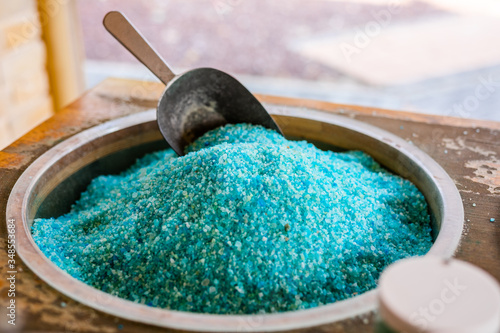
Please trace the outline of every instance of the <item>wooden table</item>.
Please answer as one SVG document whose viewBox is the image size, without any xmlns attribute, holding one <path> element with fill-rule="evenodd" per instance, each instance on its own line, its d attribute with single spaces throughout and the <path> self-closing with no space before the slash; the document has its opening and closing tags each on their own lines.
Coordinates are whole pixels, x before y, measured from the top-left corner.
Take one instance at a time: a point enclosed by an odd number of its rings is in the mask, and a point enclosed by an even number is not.
<svg viewBox="0 0 500 333">
<path fill-rule="evenodd" d="M 500 123 L 410 113 L 297 99 L 267 96 L 257 96 L 269 108 L 278 108 L 286 106 L 295 106 L 321 110 L 346 116 L 375 125 L 410 141 L 431 156 L 450 174 L 461 194 L 465 210 L 465 227 L 461 244 L 455 256 L 483 268 L 500 281 L 500 176 L 498 172 L 500 165 Z M 6 331 L 12 326 L 7 324 L 5 311 L 9 301 L 8 295 L 7 238 L 5 210 L 8 197 L 14 184 L 25 168 L 41 154 L 63 140 L 85 129 L 115 118 L 154 108 L 163 90 L 162 84 L 118 79 L 108 79 L 4 150 L 0 152 L 0 212 L 2 219 L 0 226 L 0 297 L 1 303 L 0 331 Z M 23 332 L 159 332 L 165 330 L 124 320 L 107 315 L 82 305 L 57 292 L 35 276 L 20 260 L 16 257 L 16 329 Z M 356 318 L 310 330 L 329 332 L 372 332 L 373 313 L 361 318 Z"/>
</svg>

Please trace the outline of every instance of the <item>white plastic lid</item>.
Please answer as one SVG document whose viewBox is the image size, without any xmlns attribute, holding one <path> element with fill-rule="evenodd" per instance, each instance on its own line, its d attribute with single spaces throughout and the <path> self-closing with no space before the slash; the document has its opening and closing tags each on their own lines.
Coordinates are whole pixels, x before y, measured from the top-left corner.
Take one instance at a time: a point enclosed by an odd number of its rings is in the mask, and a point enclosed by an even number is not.
<svg viewBox="0 0 500 333">
<path fill-rule="evenodd" d="M 379 281 L 379 310 L 382 320 L 393 329 L 410 333 L 417 332 L 448 333 L 500 333 L 500 286 L 494 278 L 480 268 L 463 261 L 452 259 L 447 260 L 435 257 L 426 256 L 402 260 L 390 266 L 383 272 Z"/>
</svg>

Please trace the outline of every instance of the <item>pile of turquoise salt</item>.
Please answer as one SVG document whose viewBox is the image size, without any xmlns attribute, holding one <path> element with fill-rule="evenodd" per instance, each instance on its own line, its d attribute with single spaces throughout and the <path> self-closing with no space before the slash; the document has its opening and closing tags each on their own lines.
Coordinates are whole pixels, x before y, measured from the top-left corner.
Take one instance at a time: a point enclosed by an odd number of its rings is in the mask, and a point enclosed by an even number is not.
<svg viewBox="0 0 500 333">
<path fill-rule="evenodd" d="M 308 142 L 288 141 L 275 132 L 256 126 L 239 124 L 225 126 L 206 133 L 190 146 L 187 155 L 178 158 L 172 150 L 159 151 L 145 156 L 129 169 L 118 175 L 100 176 L 94 179 L 68 214 L 56 218 L 36 220 L 32 227 L 33 236 L 39 247 L 54 263 L 77 279 L 111 294 L 146 305 L 178 310 L 222 314 L 277 312 L 309 308 L 345 299 L 375 288 L 380 273 L 387 265 L 401 258 L 425 254 L 431 246 L 430 219 L 425 199 L 413 184 L 386 171 L 369 156 L 361 152 L 338 153 L 320 150 Z"/>
</svg>

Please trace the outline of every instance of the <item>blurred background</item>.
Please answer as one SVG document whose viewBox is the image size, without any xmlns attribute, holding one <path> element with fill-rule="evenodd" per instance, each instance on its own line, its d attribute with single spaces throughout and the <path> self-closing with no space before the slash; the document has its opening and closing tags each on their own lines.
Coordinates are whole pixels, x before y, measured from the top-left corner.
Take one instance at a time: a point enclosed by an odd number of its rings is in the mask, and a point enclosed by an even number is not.
<svg viewBox="0 0 500 333">
<path fill-rule="evenodd" d="M 155 77 L 110 36 L 102 26 L 103 15 L 110 10 L 120 10 L 141 30 L 177 73 L 196 67 L 214 67 L 233 74 L 255 93 L 270 94 L 457 117 L 500 121 L 500 1 L 492 0 L 256 0 L 0 0 L 0 150 L 100 82 L 109 76 L 156 81 Z"/>
</svg>

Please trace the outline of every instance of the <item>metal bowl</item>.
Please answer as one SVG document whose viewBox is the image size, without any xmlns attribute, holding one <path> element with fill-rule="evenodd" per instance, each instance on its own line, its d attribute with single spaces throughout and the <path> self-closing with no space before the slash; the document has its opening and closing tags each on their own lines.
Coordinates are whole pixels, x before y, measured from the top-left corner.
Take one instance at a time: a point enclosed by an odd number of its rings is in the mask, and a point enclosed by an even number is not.
<svg viewBox="0 0 500 333">
<path fill-rule="evenodd" d="M 31 227 L 34 218 L 58 216 L 69 211 L 71 205 L 94 177 L 100 174 L 107 174 L 120 172 L 132 164 L 136 158 L 148 152 L 167 147 L 156 125 L 155 110 L 153 110 L 114 120 L 79 133 L 50 149 L 29 166 L 14 186 L 7 205 L 7 218 L 16 220 L 17 252 L 28 267 L 44 281 L 60 292 L 88 306 L 119 317 L 148 324 L 192 331 L 272 331 L 305 328 L 338 321 L 366 313 L 376 308 L 376 289 L 346 300 L 310 309 L 273 314 L 251 315 L 213 315 L 168 310 L 150 307 L 112 296 L 79 281 L 57 267 L 41 252 L 31 236 Z M 417 148 L 398 137 L 380 129 L 355 120 L 318 111 L 293 108 L 284 108 L 273 116 L 287 137 L 297 139 L 306 139 L 324 149 L 342 150 L 347 149 L 363 150 L 391 171 L 413 182 L 423 193 L 429 205 L 433 222 L 433 236 L 435 241 L 428 254 L 444 257 L 451 257 L 458 246 L 463 226 L 463 208 L 460 196 L 453 182 L 447 174 L 434 160 Z"/>
</svg>

